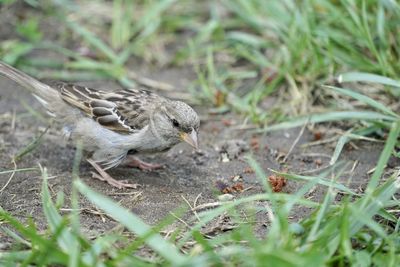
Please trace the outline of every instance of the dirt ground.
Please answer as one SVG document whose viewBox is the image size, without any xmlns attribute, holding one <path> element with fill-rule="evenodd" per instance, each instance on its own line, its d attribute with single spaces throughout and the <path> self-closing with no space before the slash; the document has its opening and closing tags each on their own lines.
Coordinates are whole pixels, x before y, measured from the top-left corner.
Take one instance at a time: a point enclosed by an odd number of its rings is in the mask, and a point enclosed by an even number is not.
<svg viewBox="0 0 400 267">
<path fill-rule="evenodd" d="M 252 154 L 266 172 L 267 176 L 272 174 L 269 169 L 282 170 L 305 175 L 317 175 L 327 169 L 336 142 L 328 142 L 320 145 L 306 146 L 312 142 L 327 140 L 333 135 L 328 126 L 307 128 L 288 157 L 284 165 L 280 162 L 287 154 L 299 135 L 301 128 L 259 135 L 254 135 L 251 129 L 240 129 L 244 119 L 231 113 L 219 115 L 208 114 L 208 107 L 194 106 L 201 116 L 200 143 L 200 150 L 196 152 L 187 145 L 181 143 L 166 153 L 144 157 L 148 161 L 165 164 L 165 169 L 149 172 L 121 167 L 111 170 L 110 174 L 117 179 L 127 179 L 141 186 L 136 189 L 116 189 L 101 181 L 92 178 L 90 165 L 84 162 L 80 166 L 80 178 L 93 189 L 110 197 L 139 216 L 146 222 L 153 225 L 178 208 L 187 205 L 186 200 L 193 205 L 199 205 L 218 201 L 222 187 L 241 184 L 245 190 L 231 193 L 236 198 L 263 192 L 260 180 L 250 171 L 244 158 L 245 154 Z M 39 103 L 25 90 L 6 78 L 0 76 L 0 171 L 14 169 L 11 158 L 24 148 L 48 126 L 46 120 L 42 120 L 28 112 L 26 105 L 46 117 L 45 113 Z M 65 203 L 62 209 L 65 213 L 70 207 L 69 200 L 72 180 L 71 173 L 75 149 L 63 141 L 60 132 L 60 127 L 56 125 L 45 134 L 42 143 L 34 150 L 15 163 L 19 169 L 24 168 L 38 167 L 38 163 L 47 168 L 50 177 L 49 186 L 55 199 L 57 192 L 62 191 L 65 195 Z M 42 209 L 40 192 L 42 181 L 39 171 L 16 172 L 8 185 L 4 188 L 11 174 L 0 174 L 0 206 L 4 209 L 20 219 L 33 218 L 40 229 L 44 229 L 46 224 Z M 339 159 L 346 163 L 346 168 L 339 181 L 358 191 L 364 187 L 369 177 L 368 171 L 374 167 L 382 147 L 381 143 L 357 142 L 352 146 L 348 145 Z M 184 89 L 196 78 L 189 68 L 156 70 L 146 66 L 135 66 L 134 70 L 147 77 L 174 85 L 178 91 L 159 93 L 176 97 L 187 96 Z M 82 228 L 90 235 L 96 235 L 112 230 L 117 224 L 111 219 L 103 215 L 83 197 L 80 199 Z M 115 90 L 121 88 L 114 82 L 95 81 L 81 84 L 104 90 Z M 262 235 L 268 225 L 267 214 L 258 213 L 257 232 Z M 319 201 L 323 195 L 325 188 L 318 186 L 307 194 L 307 198 Z M 290 194 L 296 192 L 303 184 L 290 180 L 282 190 Z M 305 208 L 297 208 L 291 217 L 294 222 L 305 217 L 310 211 Z M 14 34 L 2 28 L 0 36 L 4 37 Z M 0 233 L 0 244 L 6 242 Z"/>
<path fill-rule="evenodd" d="M 148 172 L 122 167 L 111 170 L 110 174 L 117 179 L 128 179 L 141 185 L 138 189 L 117 189 L 90 176 L 91 167 L 85 162 L 81 163 L 80 173 L 82 180 L 92 188 L 110 197 L 139 216 L 149 224 L 154 224 L 178 208 L 186 205 L 185 198 L 192 206 L 197 198 L 197 205 L 218 201 L 222 187 L 242 183 L 244 191 L 231 193 L 236 198 L 262 192 L 260 181 L 250 170 L 244 158 L 245 154 L 252 154 L 269 176 L 272 173 L 267 169 L 286 170 L 296 173 L 316 175 L 327 168 L 336 142 L 312 146 L 304 146 L 319 139 L 318 130 L 310 131 L 307 127 L 284 165 L 280 162 L 290 149 L 302 129 L 296 129 L 254 136 L 251 129 L 240 129 L 243 119 L 232 114 L 216 115 L 208 114 L 205 107 L 195 106 L 202 118 L 200 134 L 200 150 L 196 152 L 187 145 L 181 143 L 166 153 L 144 157 L 148 161 L 166 164 L 166 169 Z M 4 77 L 0 77 L 0 170 L 14 169 L 10 159 L 26 146 L 46 128 L 47 124 L 28 112 L 24 105 L 30 106 L 46 117 L 41 107 L 31 95 L 22 88 Z M 71 187 L 71 172 L 75 149 L 63 141 L 59 126 L 50 129 L 44 137 L 41 145 L 17 162 L 17 168 L 37 167 L 38 163 L 47 168 L 50 178 L 49 185 L 54 197 L 58 191 L 64 192 L 66 201 L 63 209 L 68 210 Z M 44 227 L 45 219 L 42 210 L 40 194 L 42 181 L 39 171 L 17 172 L 9 184 L 0 194 L 0 206 L 19 218 L 33 217 L 40 229 Z M 357 191 L 368 182 L 368 171 L 374 167 L 382 146 L 378 144 L 360 142 L 353 146 L 347 146 L 340 159 L 348 164 L 340 181 Z M 109 217 L 98 215 L 98 210 L 81 197 L 81 217 L 83 229 L 94 235 L 108 231 L 116 225 Z M 153 76 L 164 77 L 163 81 L 173 84 L 178 88 L 184 88 L 193 77 L 178 69 L 152 72 Z M 110 82 L 83 83 L 104 90 L 114 90 L 120 87 Z M 294 193 L 301 187 L 302 183 L 289 180 L 282 192 Z M 307 197 L 318 201 L 323 195 L 324 187 L 317 187 L 310 191 Z M 304 208 L 298 208 L 292 216 L 293 222 L 303 218 L 309 211 Z M 259 214 L 260 234 L 267 221 L 266 214 Z M 11 175 L 3 173 L 0 177 L 0 186 L 3 187 Z M 328 139 L 324 134 L 320 141 Z"/>
</svg>

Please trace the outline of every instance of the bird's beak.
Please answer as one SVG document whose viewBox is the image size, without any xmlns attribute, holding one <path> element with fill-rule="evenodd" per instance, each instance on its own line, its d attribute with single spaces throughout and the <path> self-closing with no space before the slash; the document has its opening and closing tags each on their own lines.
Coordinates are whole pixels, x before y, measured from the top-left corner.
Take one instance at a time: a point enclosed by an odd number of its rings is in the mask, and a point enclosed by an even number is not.
<svg viewBox="0 0 400 267">
<path fill-rule="evenodd" d="M 197 150 L 198 148 L 198 142 L 197 133 L 193 128 L 190 134 L 183 132 L 181 132 L 180 136 L 181 140 L 187 143 L 193 147 Z"/>
</svg>

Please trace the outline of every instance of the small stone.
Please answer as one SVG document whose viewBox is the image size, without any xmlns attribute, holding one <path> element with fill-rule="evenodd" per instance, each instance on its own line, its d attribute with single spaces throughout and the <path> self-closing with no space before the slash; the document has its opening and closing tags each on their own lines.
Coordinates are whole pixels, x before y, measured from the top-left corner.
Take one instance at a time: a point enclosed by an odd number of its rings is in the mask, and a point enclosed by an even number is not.
<svg viewBox="0 0 400 267">
<path fill-rule="evenodd" d="M 222 153 L 221 156 L 221 161 L 224 163 L 230 162 L 230 160 L 227 153 Z"/>
<path fill-rule="evenodd" d="M 219 201 L 224 202 L 233 200 L 234 196 L 231 194 L 222 194 L 224 195 L 219 195 L 218 198 Z"/>
<path fill-rule="evenodd" d="M 249 150 L 249 147 L 246 142 L 242 140 L 234 139 L 235 140 L 230 140 L 224 141 L 220 144 L 218 145 L 220 154 L 227 154 L 227 157 L 231 160 L 238 158 L 240 154 L 244 152 Z"/>
<path fill-rule="evenodd" d="M 234 182 L 238 182 L 238 181 L 242 180 L 242 177 L 240 175 L 236 175 L 232 177 L 232 181 Z"/>
</svg>

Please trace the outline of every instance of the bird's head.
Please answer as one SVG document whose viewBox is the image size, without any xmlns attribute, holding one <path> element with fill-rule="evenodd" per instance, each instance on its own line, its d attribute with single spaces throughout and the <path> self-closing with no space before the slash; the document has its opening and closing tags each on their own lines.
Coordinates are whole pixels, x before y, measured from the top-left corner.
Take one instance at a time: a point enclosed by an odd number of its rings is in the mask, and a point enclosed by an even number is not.
<svg viewBox="0 0 400 267">
<path fill-rule="evenodd" d="M 198 149 L 198 135 L 200 120 L 197 114 L 190 106 L 183 102 L 179 101 L 168 101 L 155 110 L 153 116 L 153 127 L 157 135 L 170 144 L 174 145 L 182 141 L 187 143 L 196 149 Z"/>
</svg>

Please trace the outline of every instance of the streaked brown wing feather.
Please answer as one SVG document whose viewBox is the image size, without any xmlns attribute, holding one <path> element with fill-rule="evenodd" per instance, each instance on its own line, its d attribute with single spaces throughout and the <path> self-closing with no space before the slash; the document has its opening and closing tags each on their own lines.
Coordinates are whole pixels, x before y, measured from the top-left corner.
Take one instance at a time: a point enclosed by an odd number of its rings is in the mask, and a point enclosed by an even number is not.
<svg viewBox="0 0 400 267">
<path fill-rule="evenodd" d="M 69 84 L 60 84 L 59 87 L 62 97 L 67 103 L 80 109 L 89 116 L 108 129 L 124 133 L 128 133 L 133 132 L 142 128 L 148 123 L 150 112 L 154 102 L 162 101 L 161 97 L 148 91 L 135 89 L 113 92 L 106 92 L 93 89 L 87 87 Z"/>
</svg>

